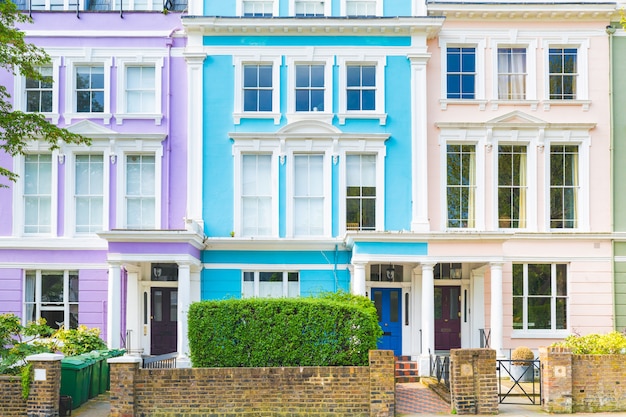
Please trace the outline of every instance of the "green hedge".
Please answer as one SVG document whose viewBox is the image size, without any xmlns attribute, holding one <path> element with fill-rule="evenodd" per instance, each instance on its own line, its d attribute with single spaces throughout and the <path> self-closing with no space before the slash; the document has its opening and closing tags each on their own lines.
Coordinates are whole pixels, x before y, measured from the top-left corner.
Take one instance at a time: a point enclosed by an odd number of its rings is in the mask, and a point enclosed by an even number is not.
<svg viewBox="0 0 626 417">
<path fill-rule="evenodd" d="M 569 335 L 564 341 L 555 343 L 551 346 L 566 347 L 571 348 L 573 354 L 626 354 L 626 335 L 616 331 L 605 334 L 590 334 L 582 336 L 578 335 Z"/>
<path fill-rule="evenodd" d="M 374 306 L 369 299 L 344 293 L 333 293 L 314 298 L 246 299 L 239 300 L 205 301 L 192 304 L 188 315 L 190 356 L 194 367 L 261 367 L 284 366 L 343 366 L 368 364 L 368 351 L 376 348 L 377 341 L 382 334 Z"/>
</svg>

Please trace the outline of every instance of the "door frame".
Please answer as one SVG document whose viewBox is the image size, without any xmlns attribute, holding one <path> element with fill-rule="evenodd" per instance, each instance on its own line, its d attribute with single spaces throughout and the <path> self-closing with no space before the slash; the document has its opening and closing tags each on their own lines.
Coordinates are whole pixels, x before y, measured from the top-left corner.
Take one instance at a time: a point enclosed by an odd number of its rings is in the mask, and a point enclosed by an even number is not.
<svg viewBox="0 0 626 417">
<path fill-rule="evenodd" d="M 420 329 L 419 323 L 415 327 L 414 324 L 418 322 L 417 317 L 419 306 L 413 298 L 415 293 L 412 292 L 413 282 L 406 282 L 408 281 L 398 282 L 366 281 L 366 286 L 365 293 L 367 298 L 372 299 L 371 292 L 373 288 L 393 289 L 400 289 L 402 298 L 401 305 L 401 341 L 402 347 L 401 351 L 403 355 L 411 355 L 414 348 L 419 349 L 419 343 L 417 346 L 411 335 L 414 333 L 412 329 Z"/>
<path fill-rule="evenodd" d="M 141 347 L 143 350 L 144 354 L 148 355 L 152 354 L 151 349 L 152 336 L 151 327 L 151 319 L 152 313 L 151 309 L 152 303 L 151 296 L 152 292 L 152 288 L 173 288 L 178 289 L 178 281 L 141 281 L 140 300 L 141 298 L 140 307 L 140 311 L 139 318 L 141 322 L 141 327 L 143 330 L 141 337 Z M 147 315 L 147 324 L 144 320 L 144 310 Z M 144 293 L 147 293 L 147 298 L 144 298 Z"/>
<path fill-rule="evenodd" d="M 478 347 L 476 346 L 472 346 L 472 319 L 475 313 L 472 307 L 475 303 L 472 285 L 472 279 L 466 278 L 461 280 L 455 279 L 456 280 L 448 279 L 434 280 L 433 292 L 436 286 L 460 287 L 460 295 L 461 299 L 460 303 L 461 317 L 460 329 L 461 335 L 461 348 Z"/>
</svg>

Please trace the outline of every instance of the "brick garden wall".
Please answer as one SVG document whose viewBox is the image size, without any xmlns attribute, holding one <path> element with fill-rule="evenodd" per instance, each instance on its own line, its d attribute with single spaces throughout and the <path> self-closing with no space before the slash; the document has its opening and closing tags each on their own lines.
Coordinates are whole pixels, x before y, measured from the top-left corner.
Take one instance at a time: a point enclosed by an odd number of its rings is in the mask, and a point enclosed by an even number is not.
<svg viewBox="0 0 626 417">
<path fill-rule="evenodd" d="M 26 401 L 22 399 L 22 395 L 21 378 L 18 376 L 0 376 L 0 391 L 2 398 L 0 402 L 0 416 L 7 417 L 24 417 L 27 413 L 27 405 Z"/>
<path fill-rule="evenodd" d="M 450 353 L 450 379 L 452 407 L 457 414 L 498 414 L 498 383 L 496 373 L 496 351 L 489 349 L 452 349 Z"/>
<path fill-rule="evenodd" d="M 369 416 L 394 417 L 395 392 L 393 351 L 371 351 L 370 356 L 370 366 L 354 367 L 296 367 L 274 368 L 217 368 L 161 369 L 155 370 L 139 369 L 138 363 L 123 363 L 129 358 L 116 358 L 108 360 L 111 366 L 111 417 L 125 417 L 146 415 L 162 417 L 183 415 L 188 416 L 214 415 L 219 416 L 300 415 L 319 416 Z"/>
<path fill-rule="evenodd" d="M 626 355 L 573 355 L 570 348 L 547 347 L 540 349 L 540 358 L 542 365 L 542 389 L 543 399 L 542 408 L 547 411 L 564 413 L 579 412 L 601 412 L 626 411 Z"/>
</svg>

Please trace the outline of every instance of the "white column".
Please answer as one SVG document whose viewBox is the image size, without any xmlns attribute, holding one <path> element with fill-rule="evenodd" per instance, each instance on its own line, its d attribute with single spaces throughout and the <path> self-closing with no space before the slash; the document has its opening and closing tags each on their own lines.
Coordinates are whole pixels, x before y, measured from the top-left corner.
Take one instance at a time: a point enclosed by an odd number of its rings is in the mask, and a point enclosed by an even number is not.
<svg viewBox="0 0 626 417">
<path fill-rule="evenodd" d="M 107 309 L 107 346 L 112 349 L 120 348 L 121 328 L 121 269 L 120 265 L 110 264 L 108 272 L 108 296 Z"/>
<path fill-rule="evenodd" d="M 361 295 L 365 296 L 366 293 L 365 288 L 365 263 L 354 263 L 354 269 L 351 288 L 352 288 L 352 293 L 356 295 Z"/>
<path fill-rule="evenodd" d="M 496 351 L 496 356 L 499 357 L 502 355 L 503 339 L 503 310 L 502 277 L 502 263 L 491 263 L 490 266 L 491 291 L 490 334 L 490 347 Z"/>
<path fill-rule="evenodd" d="M 430 57 L 429 53 L 409 54 L 411 65 L 412 120 L 412 208 L 411 231 L 430 231 L 428 211 L 428 169 L 427 146 L 427 88 L 426 65 Z"/>
<path fill-rule="evenodd" d="M 127 285 L 126 320 L 127 330 L 130 330 L 130 339 L 127 338 L 127 349 L 137 350 L 141 348 L 141 336 L 143 327 L 141 323 L 142 315 L 142 302 L 140 298 L 138 284 L 138 272 L 134 271 L 127 271 Z"/>
<path fill-rule="evenodd" d="M 203 64 L 206 54 L 199 52 L 185 53 L 188 71 L 188 99 L 187 114 L 188 138 L 187 143 L 188 147 L 187 158 L 187 203 L 186 226 L 188 230 L 193 230 L 197 232 L 196 228 L 203 227 L 202 212 L 202 202 L 203 176 L 198 174 L 202 172 L 203 138 L 203 117 L 202 113 L 203 107 Z M 196 37 L 190 37 L 191 45 L 188 45 L 188 50 L 202 49 L 196 45 L 197 41 Z"/>
<path fill-rule="evenodd" d="M 422 340 L 421 353 L 419 367 L 419 372 L 421 376 L 426 376 L 430 375 L 430 355 L 435 353 L 435 340 L 434 317 L 434 263 L 422 263 L 422 296 L 421 300 L 422 334 Z"/>
<path fill-rule="evenodd" d="M 183 264 L 178 266 L 178 305 L 177 338 L 177 350 L 178 354 L 177 365 L 179 367 L 189 367 L 190 365 L 188 355 L 189 351 L 187 334 L 188 328 L 187 314 L 191 303 L 191 281 L 190 266 L 187 264 Z"/>
</svg>

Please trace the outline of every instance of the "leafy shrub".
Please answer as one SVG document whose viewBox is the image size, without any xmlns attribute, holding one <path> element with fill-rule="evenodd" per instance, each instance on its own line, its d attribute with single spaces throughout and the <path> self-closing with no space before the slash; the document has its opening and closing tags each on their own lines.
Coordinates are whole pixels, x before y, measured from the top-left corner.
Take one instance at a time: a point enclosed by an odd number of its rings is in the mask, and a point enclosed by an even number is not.
<svg viewBox="0 0 626 417">
<path fill-rule="evenodd" d="M 577 335 L 571 335 L 561 342 L 554 343 L 553 346 L 571 348 L 573 354 L 626 354 L 626 335 L 617 331 L 613 331 L 603 335 L 597 334 L 591 334 L 583 336 Z"/>
<path fill-rule="evenodd" d="M 368 351 L 376 348 L 377 340 L 382 334 L 374 305 L 368 298 L 343 293 L 325 293 L 318 297 L 269 299 L 258 298 L 237 300 L 207 301 L 191 304 L 188 316 L 190 355 L 194 367 L 328 366 L 366 365 L 368 361 Z"/>
<path fill-rule="evenodd" d="M 59 351 L 66 356 L 74 356 L 90 352 L 94 350 L 101 350 L 106 349 L 106 345 L 100 337 L 100 329 L 96 328 L 88 328 L 81 324 L 77 329 L 67 329 L 61 328 L 55 332 L 52 336 L 51 342 L 54 349 Z"/>
<path fill-rule="evenodd" d="M 8 314 L 0 314 L 0 374 L 19 375 L 22 371 L 22 367 L 27 356 L 39 353 L 47 352 L 51 352 L 51 348 L 38 342 L 48 337 L 52 334 L 53 330 L 45 324 L 45 320 L 42 319 L 36 322 L 31 322 L 26 326 L 22 326 L 20 318 L 10 313 Z"/>
</svg>

